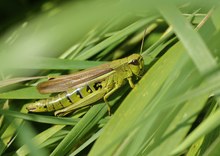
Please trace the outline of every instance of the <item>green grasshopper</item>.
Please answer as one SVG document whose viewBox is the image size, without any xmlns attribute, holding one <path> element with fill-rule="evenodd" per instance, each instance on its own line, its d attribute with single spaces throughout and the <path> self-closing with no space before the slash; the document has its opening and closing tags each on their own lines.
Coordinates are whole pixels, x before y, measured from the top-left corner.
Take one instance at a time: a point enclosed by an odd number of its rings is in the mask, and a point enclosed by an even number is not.
<svg viewBox="0 0 220 156">
<path fill-rule="evenodd" d="M 74 74 L 61 76 L 54 79 L 43 82 L 38 84 L 37 88 L 40 93 L 60 93 L 53 97 L 52 97 L 34 102 L 27 105 L 27 110 L 30 112 L 46 112 L 55 111 L 54 116 L 64 116 L 72 112 L 77 109 L 87 106 L 103 98 L 108 107 L 108 111 L 110 112 L 110 106 L 107 101 L 107 98 L 123 85 L 128 81 L 131 88 L 134 88 L 134 85 L 132 81 L 132 76 L 140 77 L 143 71 L 144 62 L 142 56 L 139 54 L 133 54 L 125 58 L 117 60 L 95 67 L 75 73 Z"/>
</svg>

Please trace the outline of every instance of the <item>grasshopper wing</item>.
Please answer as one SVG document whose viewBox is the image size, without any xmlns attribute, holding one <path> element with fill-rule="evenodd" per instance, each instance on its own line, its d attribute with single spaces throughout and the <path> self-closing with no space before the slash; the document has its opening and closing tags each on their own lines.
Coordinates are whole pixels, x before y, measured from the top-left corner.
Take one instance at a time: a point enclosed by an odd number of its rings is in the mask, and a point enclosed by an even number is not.
<svg viewBox="0 0 220 156">
<path fill-rule="evenodd" d="M 73 74 L 61 76 L 54 79 L 43 82 L 38 84 L 37 88 L 39 92 L 44 94 L 47 93 L 54 93 L 66 91 L 70 89 L 77 88 L 83 86 L 84 84 L 88 84 L 92 82 L 95 82 L 100 81 L 109 75 L 113 70 L 113 69 L 109 67 L 108 63 L 96 67 L 81 71 L 78 72 Z"/>
</svg>

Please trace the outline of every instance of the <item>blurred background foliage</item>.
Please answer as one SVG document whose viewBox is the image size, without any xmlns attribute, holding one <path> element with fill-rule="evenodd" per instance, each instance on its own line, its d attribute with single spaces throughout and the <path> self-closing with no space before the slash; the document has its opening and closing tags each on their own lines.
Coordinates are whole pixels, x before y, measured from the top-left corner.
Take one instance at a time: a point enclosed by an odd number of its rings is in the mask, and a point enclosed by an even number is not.
<svg viewBox="0 0 220 156">
<path fill-rule="evenodd" d="M 191 156 L 198 155 L 219 155 L 220 151 L 219 122 L 220 116 L 219 105 L 220 79 L 219 66 L 220 48 L 219 44 L 220 38 L 220 9 L 218 0 L 207 1 L 203 0 L 173 0 L 163 1 L 139 0 L 135 1 L 125 0 L 117 1 L 95 0 L 89 1 L 70 0 L 66 1 L 56 0 L 37 1 L 29 0 L 17 0 L 11 1 L 1 0 L 0 5 L 0 120 L 0 155 L 128 155 L 187 155 Z M 145 73 L 134 89 L 130 89 L 128 85 L 124 86 L 108 99 L 112 107 L 112 115 L 108 117 L 106 104 L 101 100 L 95 105 L 81 109 L 66 117 L 54 117 L 52 113 L 45 113 L 33 114 L 27 113 L 26 103 L 51 96 L 38 93 L 35 86 L 40 82 L 58 75 L 67 74 L 101 64 L 105 62 L 125 57 L 140 51 L 145 61 Z"/>
</svg>

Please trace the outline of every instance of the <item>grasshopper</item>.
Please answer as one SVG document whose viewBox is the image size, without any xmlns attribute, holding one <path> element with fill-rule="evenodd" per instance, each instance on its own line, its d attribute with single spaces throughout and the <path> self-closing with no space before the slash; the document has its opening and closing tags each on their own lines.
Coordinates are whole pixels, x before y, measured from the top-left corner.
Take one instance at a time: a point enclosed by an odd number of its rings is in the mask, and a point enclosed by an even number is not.
<svg viewBox="0 0 220 156">
<path fill-rule="evenodd" d="M 60 93 L 56 95 L 56 96 L 34 102 L 27 105 L 27 110 L 30 112 L 48 112 L 55 111 L 54 114 L 56 116 L 64 116 L 72 112 L 77 109 L 87 106 L 103 98 L 108 107 L 108 111 L 110 112 L 110 106 L 107 100 L 109 96 L 128 81 L 131 88 L 134 88 L 134 83 L 131 81 L 133 76 L 140 77 L 143 71 L 144 63 L 142 56 L 139 54 L 133 54 L 125 58 L 117 60 L 95 67 L 72 74 L 68 75 L 61 76 L 54 79 L 43 82 L 38 84 L 37 88 L 40 93 Z"/>
</svg>

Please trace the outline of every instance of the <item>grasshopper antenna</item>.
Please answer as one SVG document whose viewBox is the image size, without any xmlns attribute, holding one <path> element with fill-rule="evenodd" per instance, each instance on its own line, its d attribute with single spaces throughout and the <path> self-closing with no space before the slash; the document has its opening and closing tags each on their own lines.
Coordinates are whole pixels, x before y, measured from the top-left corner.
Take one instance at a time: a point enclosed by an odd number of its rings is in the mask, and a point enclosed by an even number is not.
<svg viewBox="0 0 220 156">
<path fill-rule="evenodd" d="M 146 29 L 145 28 L 144 32 L 141 44 L 140 53 L 140 55 L 143 51 L 144 42 L 146 33 Z"/>
</svg>

